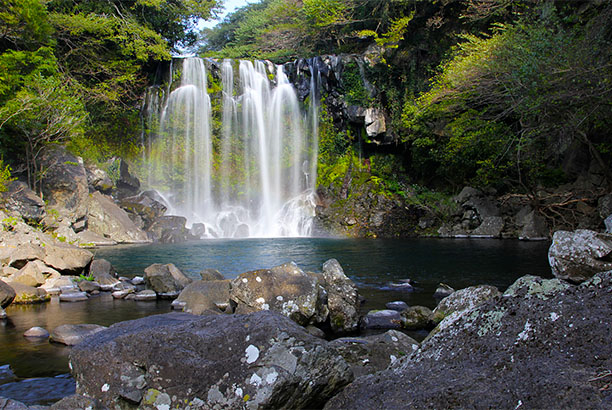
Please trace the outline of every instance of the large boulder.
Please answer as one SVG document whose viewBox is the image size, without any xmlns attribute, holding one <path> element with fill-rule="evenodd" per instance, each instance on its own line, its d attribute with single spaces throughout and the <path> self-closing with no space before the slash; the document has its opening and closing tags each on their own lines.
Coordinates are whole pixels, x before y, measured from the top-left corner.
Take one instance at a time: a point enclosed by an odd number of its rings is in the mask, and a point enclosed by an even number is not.
<svg viewBox="0 0 612 410">
<path fill-rule="evenodd" d="M 92 261 L 93 257 L 93 253 L 85 249 L 82 249 L 69 244 L 59 243 L 54 244 L 47 244 L 44 248 L 45 254 L 43 261 L 46 265 L 58 271 L 63 274 L 76 275 L 83 273 Z"/>
<path fill-rule="evenodd" d="M 384 369 L 401 357 L 411 354 L 419 348 L 419 343 L 405 334 L 396 330 L 390 330 L 382 334 L 363 337 L 346 337 L 333 340 L 330 345 L 337 349 L 338 351 L 350 365 L 356 378 L 367 374 L 371 374 Z"/>
<path fill-rule="evenodd" d="M 467 313 L 455 318 L 447 318 L 444 322 L 449 322 L 443 329 L 423 343 L 419 351 L 398 361 L 388 369 L 376 374 L 359 378 L 326 404 L 326 409 L 375 408 L 393 409 L 416 408 L 610 408 L 612 393 L 608 388 L 610 381 L 609 370 L 612 363 L 612 349 L 609 319 L 612 314 L 612 272 L 604 272 L 579 286 L 567 288 L 526 280 L 514 287 L 513 294 L 487 301 Z M 535 291 L 538 287 L 547 291 L 543 292 Z"/>
<path fill-rule="evenodd" d="M 88 229 L 93 232 L 111 239 L 119 243 L 142 243 L 149 242 L 147 234 L 134 224 L 125 211 L 118 207 L 111 198 L 96 191 L 92 193 L 89 199 L 88 216 Z"/>
<path fill-rule="evenodd" d="M 178 243 L 197 238 L 192 236 L 188 228 L 186 228 L 186 218 L 181 216 L 173 216 L 169 215 L 167 216 L 162 216 L 156 219 L 147 231 L 151 234 L 154 240 L 164 243 Z"/>
<path fill-rule="evenodd" d="M 35 262 L 29 262 L 16 273 L 10 276 L 9 279 L 10 281 L 23 284 L 29 286 L 33 287 L 37 287 L 45 283 L 46 280 L 39 267 Z"/>
<path fill-rule="evenodd" d="M 600 233 L 588 230 L 577 230 L 573 232 L 565 231 L 558 231 L 554 233 L 553 240 L 548 253 L 548 259 L 553 273 L 556 277 L 574 282 L 582 282 L 593 276 L 594 274 L 612 269 L 612 235 Z"/>
<path fill-rule="evenodd" d="M 61 217 L 73 221 L 85 217 L 87 208 L 86 204 L 89 192 L 86 172 L 81 159 L 71 154 L 63 146 L 54 146 L 44 151 L 41 159 L 41 165 L 43 172 L 42 185 L 42 189 L 44 197 L 48 202 L 50 207 L 58 212 Z"/>
<path fill-rule="evenodd" d="M 322 275 L 325 281 L 324 286 L 327 292 L 330 323 L 332 330 L 337 333 L 341 333 L 352 332 L 358 330 L 359 324 L 359 296 L 356 285 L 346 276 L 339 262 L 335 259 L 330 259 L 323 264 L 322 271 Z"/>
<path fill-rule="evenodd" d="M 325 292 L 317 275 L 310 275 L 301 270 L 295 263 L 291 262 L 269 269 L 256 270 L 241 274 L 231 282 L 230 299 L 237 304 L 236 313 L 245 313 L 263 310 L 270 310 L 278 312 L 302 325 L 322 323 L 327 319 L 328 311 L 325 305 Z"/>
<path fill-rule="evenodd" d="M 0 307 L 5 308 L 12 303 L 16 296 L 15 290 L 11 286 L 4 282 L 5 281 L 0 280 Z"/>
<path fill-rule="evenodd" d="M 124 408 L 135 405 L 142 409 L 181 408 L 244 408 L 248 409 L 279 408 L 318 408 L 352 379 L 352 371 L 340 355 L 324 341 L 310 335 L 305 330 L 281 315 L 266 311 L 245 315 L 220 315 L 196 316 L 183 313 L 170 313 L 116 324 L 73 347 L 70 356 L 72 372 L 77 382 L 77 393 L 95 398 L 110 408 Z"/>
<path fill-rule="evenodd" d="M 96 259 L 92 261 L 89 270 L 89 275 L 94 278 L 92 279 L 99 284 L 102 290 L 107 291 L 114 289 L 114 287 L 120 283 L 116 276 L 116 272 L 114 268 L 109 261 L 102 259 Z"/>
<path fill-rule="evenodd" d="M 92 335 L 105 329 L 106 327 L 94 324 L 65 324 L 57 327 L 50 333 L 50 340 L 53 342 L 72 346 L 76 345 Z"/>
<path fill-rule="evenodd" d="M 8 187 L 8 191 L 2 195 L 4 198 L 4 207 L 8 210 L 18 213 L 24 219 L 38 223 L 41 222 L 45 214 L 45 206 L 44 201 L 29 188 L 27 184 L 21 181 L 13 181 Z"/>
<path fill-rule="evenodd" d="M 166 212 L 167 206 L 162 203 L 163 199 L 159 198 L 159 194 L 154 191 L 145 191 L 135 196 L 127 197 L 120 200 L 119 205 L 129 213 L 139 216 L 144 223 L 144 229 L 146 230 L 160 217 Z"/>
<path fill-rule="evenodd" d="M 186 276 L 173 264 L 153 264 L 145 269 L 145 279 L 146 285 L 149 289 L 153 290 L 162 297 L 177 297 L 179 294 L 192 280 Z"/>
<path fill-rule="evenodd" d="M 41 260 L 45 258 L 45 248 L 37 244 L 25 243 L 21 244 L 17 243 L 10 247 L 13 249 L 7 249 L 7 252 L 0 259 L 1 263 L 17 269 L 23 268 L 28 262 L 36 260 Z"/>
<path fill-rule="evenodd" d="M 181 292 L 177 299 L 177 303 L 183 306 L 183 311 L 189 313 L 200 315 L 206 313 L 220 313 L 228 308 L 230 297 L 230 280 L 198 280 L 187 285 Z"/>
<path fill-rule="evenodd" d="M 110 194 L 114 185 L 112 181 L 108 175 L 106 171 L 92 164 L 86 165 L 86 173 L 88 182 L 90 187 L 105 194 Z"/>
<path fill-rule="evenodd" d="M 117 193 L 118 198 L 123 198 L 136 195 L 140 190 L 140 181 L 134 176 L 129 172 L 129 167 L 127 163 L 122 159 L 120 159 L 119 172 L 119 178 L 116 183 Z"/>
<path fill-rule="evenodd" d="M 501 296 L 501 294 L 496 287 L 488 285 L 478 285 L 459 290 L 453 293 L 440 301 L 438 305 L 434 310 L 431 319 L 436 324 L 443 320 L 446 317 L 454 313 L 470 310 L 489 299 Z"/>
<path fill-rule="evenodd" d="M 13 282 L 9 282 L 8 285 L 12 287 L 16 295 L 13 301 L 14 304 L 30 304 L 41 303 L 49 301 L 50 297 L 44 289 L 40 288 L 33 287 L 19 283 Z"/>
</svg>

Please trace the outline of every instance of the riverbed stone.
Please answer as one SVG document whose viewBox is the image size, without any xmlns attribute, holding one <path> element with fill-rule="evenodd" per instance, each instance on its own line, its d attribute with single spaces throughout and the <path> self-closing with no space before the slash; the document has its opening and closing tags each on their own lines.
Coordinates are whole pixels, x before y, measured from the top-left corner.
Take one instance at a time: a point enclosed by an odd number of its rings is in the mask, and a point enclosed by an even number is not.
<svg viewBox="0 0 612 410">
<path fill-rule="evenodd" d="M 584 284 L 553 293 L 550 298 L 527 297 L 527 292 L 486 301 L 472 310 L 453 319 L 449 317 L 446 327 L 422 343 L 420 350 L 398 361 L 388 369 L 376 374 L 359 378 L 326 404 L 326 409 L 371 408 L 517 408 L 609 408 L 612 397 L 609 389 L 612 348 L 609 321 L 612 310 L 612 271 L 598 274 Z"/>
<path fill-rule="evenodd" d="M 432 321 L 436 324 L 443 320 L 446 317 L 454 313 L 473 309 L 478 305 L 489 299 L 496 298 L 502 295 L 496 287 L 488 285 L 478 285 L 459 290 L 441 300 L 437 307 L 433 310 Z"/>
<path fill-rule="evenodd" d="M 407 303 L 403 301 L 392 301 L 394 302 L 389 302 L 385 304 L 386 309 L 395 310 L 401 312 L 408 308 L 409 307 Z"/>
<path fill-rule="evenodd" d="M 218 307 L 224 305 L 229 306 L 230 294 L 230 280 L 199 280 L 191 283 L 184 288 L 177 299 L 178 303 L 184 302 L 183 311 L 194 314 L 199 315 L 212 312 L 220 313 L 223 311 Z"/>
<path fill-rule="evenodd" d="M 439 283 L 434 293 L 433 297 L 436 299 L 442 299 L 450 295 L 454 292 L 455 292 L 455 289 L 448 285 L 444 283 Z"/>
<path fill-rule="evenodd" d="M 85 167 L 88 183 L 90 187 L 101 192 L 105 194 L 110 194 L 114 185 L 111 179 L 106 171 L 93 164 L 87 164 Z"/>
<path fill-rule="evenodd" d="M 80 280 L 78 283 L 78 287 L 81 291 L 89 293 L 95 292 L 101 290 L 101 286 L 97 282 L 88 280 Z"/>
<path fill-rule="evenodd" d="M 74 347 L 70 354 L 73 375 L 77 381 L 77 393 L 94 397 L 110 408 L 122 407 L 129 403 L 144 409 L 182 407 L 185 402 L 201 408 L 280 408 L 290 403 L 292 408 L 314 408 L 322 406 L 324 402 L 352 379 L 352 372 L 343 358 L 324 341 L 310 335 L 302 328 L 284 316 L 267 310 L 245 315 L 218 315 L 198 316 L 182 313 L 172 313 L 116 324 Z M 142 397 L 140 402 L 134 404 L 134 398 Z"/>
<path fill-rule="evenodd" d="M 410 330 L 425 329 L 432 328 L 432 318 L 433 312 L 429 308 L 422 306 L 412 306 L 401 312 L 401 324 L 402 328 Z"/>
<path fill-rule="evenodd" d="M 272 310 L 280 313 L 303 325 L 322 323 L 327 319 L 328 311 L 324 303 L 325 291 L 321 285 L 318 275 L 309 275 L 297 266 L 293 261 L 270 269 L 257 270 L 244 273 L 231 281 L 230 299 L 237 305 L 235 313 L 247 313 L 262 310 Z"/>
<path fill-rule="evenodd" d="M 145 269 L 145 278 L 146 286 L 161 295 L 174 295 L 175 298 L 192 280 L 186 276 L 173 264 L 153 264 Z"/>
<path fill-rule="evenodd" d="M 104 259 L 94 259 L 91 263 L 89 270 L 89 275 L 93 277 L 95 282 L 99 284 L 102 290 L 108 291 L 113 289 L 120 281 L 116 277 L 116 272 L 114 268 L 110 262 Z"/>
<path fill-rule="evenodd" d="M 45 329 L 41 327 L 36 326 L 29 329 L 25 332 L 24 332 L 23 336 L 27 338 L 37 338 L 35 339 L 47 338 L 50 336 L 49 332 Z"/>
<path fill-rule="evenodd" d="M 15 291 L 16 295 L 13 301 L 14 304 L 30 304 L 41 303 L 49 301 L 50 297 L 45 290 L 41 288 L 37 288 L 21 284 L 19 283 L 12 282 L 8 283 Z"/>
<path fill-rule="evenodd" d="M 210 280 L 224 280 L 225 278 L 218 270 L 210 268 L 206 268 L 199 272 L 201 279 L 205 281 Z"/>
<path fill-rule="evenodd" d="M 335 333 L 349 333 L 357 330 L 359 326 L 359 296 L 356 285 L 346 276 L 339 262 L 335 259 L 330 259 L 323 264 L 322 271 L 322 275 L 324 279 L 324 287 L 327 292 L 330 326 Z"/>
<path fill-rule="evenodd" d="M 70 291 L 72 292 L 62 292 L 59 297 L 60 302 L 77 302 L 84 301 L 88 300 L 88 297 L 87 292 Z"/>
<path fill-rule="evenodd" d="M 345 337 L 333 340 L 330 345 L 336 349 L 350 365 L 356 378 L 364 375 L 371 374 L 384 369 L 401 357 L 411 354 L 419 348 L 419 343 L 402 332 L 395 330 L 388 330 L 387 332 L 377 335 L 362 337 Z"/>
<path fill-rule="evenodd" d="M 15 290 L 8 284 L 1 280 L 0 281 L 0 308 L 6 308 L 12 303 L 16 296 Z"/>
<path fill-rule="evenodd" d="M 597 273 L 612 269 L 612 235 L 597 232 L 589 230 L 580 229 L 572 232 L 568 231 L 557 231 L 553 236 L 553 240 L 548 253 L 548 258 L 553 274 L 558 278 L 579 283 L 588 279 Z"/>
<path fill-rule="evenodd" d="M 87 338 L 107 328 L 106 327 L 94 324 L 66 324 L 56 327 L 51 333 L 50 338 L 52 342 L 73 346 L 81 342 Z"/>
<path fill-rule="evenodd" d="M 150 290 L 146 289 L 141 291 L 134 294 L 134 300 L 139 301 L 156 301 L 157 299 L 157 294 L 152 290 Z"/>
<path fill-rule="evenodd" d="M 362 320 L 362 327 L 365 329 L 399 329 L 401 326 L 401 319 L 400 312 L 394 310 L 387 309 L 383 310 L 375 310 L 369 311 L 366 315 Z"/>
</svg>

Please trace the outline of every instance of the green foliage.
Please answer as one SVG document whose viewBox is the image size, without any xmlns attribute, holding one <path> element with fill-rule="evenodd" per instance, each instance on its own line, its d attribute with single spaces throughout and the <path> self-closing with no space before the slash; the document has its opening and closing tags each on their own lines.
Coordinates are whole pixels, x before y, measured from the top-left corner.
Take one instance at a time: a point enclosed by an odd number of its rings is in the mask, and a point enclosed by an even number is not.
<svg viewBox="0 0 612 410">
<path fill-rule="evenodd" d="M 11 169 L 9 165 L 5 165 L 2 159 L 0 157 L 0 193 L 5 192 L 6 192 L 8 188 L 8 184 L 14 180 L 14 179 L 16 179 L 11 176 Z"/>
<path fill-rule="evenodd" d="M 349 13 L 349 6 L 347 1 L 341 0 L 303 0 L 303 11 L 307 19 L 314 27 L 319 29 L 345 22 Z"/>
<path fill-rule="evenodd" d="M 73 279 L 77 282 L 79 282 L 84 280 L 87 281 L 94 281 L 95 279 L 93 275 L 87 275 L 81 274 L 77 277 Z"/>
<path fill-rule="evenodd" d="M 345 93 L 345 99 L 347 104 L 365 107 L 371 106 L 373 100 L 369 95 L 364 85 L 364 81 L 362 73 L 357 63 L 351 62 L 346 65 L 342 74 L 342 82 Z"/>
<path fill-rule="evenodd" d="M 377 45 L 387 48 L 398 48 L 400 41 L 404 39 L 404 35 L 408 25 L 414 17 L 414 12 L 412 12 L 407 16 L 406 16 L 391 20 L 389 30 L 386 32 L 379 36 L 377 32 L 373 30 L 362 30 L 358 32 L 358 36 L 373 37 Z"/>
</svg>

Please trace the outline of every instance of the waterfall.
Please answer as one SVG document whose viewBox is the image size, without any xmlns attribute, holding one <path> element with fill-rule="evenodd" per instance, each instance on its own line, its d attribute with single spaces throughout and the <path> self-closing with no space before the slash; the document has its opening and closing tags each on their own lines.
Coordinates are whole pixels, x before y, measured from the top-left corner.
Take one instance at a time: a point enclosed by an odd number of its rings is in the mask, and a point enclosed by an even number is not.
<svg viewBox="0 0 612 410">
<path fill-rule="evenodd" d="M 143 117 L 149 130 L 143 134 L 144 164 L 148 188 L 157 189 L 168 201 L 172 213 L 186 217 L 189 224 L 203 223 L 208 238 L 309 236 L 314 215 L 318 133 L 318 87 L 320 78 L 315 68 L 311 70 L 311 97 L 307 108 L 303 108 L 282 66 L 260 61 L 237 61 L 225 60 L 212 71 L 203 59 L 190 57 L 172 65 L 171 81 L 180 81 L 167 87 L 167 95 L 161 103 L 159 86 L 156 94 L 149 92 L 143 107 Z M 214 95 L 208 93 L 209 77 L 218 83 Z M 152 114 L 156 109 L 159 119 L 157 125 Z"/>
</svg>

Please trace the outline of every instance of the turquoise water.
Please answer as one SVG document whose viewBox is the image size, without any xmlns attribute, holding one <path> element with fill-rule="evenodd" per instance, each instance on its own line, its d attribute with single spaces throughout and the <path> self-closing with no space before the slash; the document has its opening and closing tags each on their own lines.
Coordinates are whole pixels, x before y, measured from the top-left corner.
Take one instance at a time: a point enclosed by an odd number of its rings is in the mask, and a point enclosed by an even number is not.
<svg viewBox="0 0 612 410">
<path fill-rule="evenodd" d="M 119 275 L 131 277 L 143 274 L 146 267 L 153 263 L 173 263 L 189 276 L 196 277 L 198 272 L 206 268 L 218 269 L 227 278 L 233 278 L 246 271 L 270 267 L 292 261 L 298 264 L 303 270 L 320 271 L 323 263 L 330 258 L 336 258 L 365 298 L 364 310 L 384 308 L 385 302 L 401 300 L 411 305 L 436 306 L 433 294 L 439 282 L 444 282 L 457 289 L 477 284 L 490 284 L 504 290 L 518 278 L 527 274 L 551 277 L 546 255 L 550 243 L 507 240 L 406 239 L 398 240 L 366 239 L 275 238 L 271 239 L 207 240 L 181 244 L 160 244 L 103 248 L 96 250 L 96 258 L 107 258 L 115 267 Z M 60 303 L 56 300 L 46 304 L 33 306 L 8 306 L 9 321 L 0 321 L 0 366 L 8 364 L 19 380 L 9 383 L 0 379 L 0 396 L 10 397 L 31 404 L 42 404 L 52 402 L 74 392 L 74 381 L 64 375 L 68 372 L 68 355 L 70 348 L 45 341 L 29 341 L 22 336 L 29 327 L 40 326 L 50 331 L 57 326 L 68 323 L 94 323 L 104 325 L 170 311 L 169 301 L 147 302 L 115 300 L 107 293 L 84 302 Z M 409 278 L 418 283 L 412 291 L 401 290 L 392 285 Z"/>
</svg>

